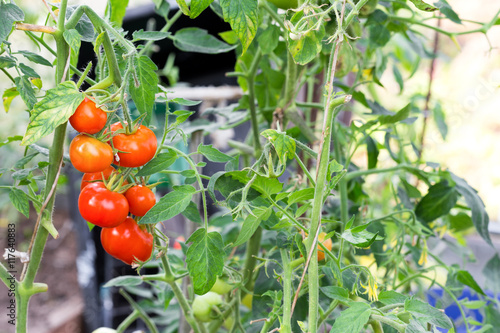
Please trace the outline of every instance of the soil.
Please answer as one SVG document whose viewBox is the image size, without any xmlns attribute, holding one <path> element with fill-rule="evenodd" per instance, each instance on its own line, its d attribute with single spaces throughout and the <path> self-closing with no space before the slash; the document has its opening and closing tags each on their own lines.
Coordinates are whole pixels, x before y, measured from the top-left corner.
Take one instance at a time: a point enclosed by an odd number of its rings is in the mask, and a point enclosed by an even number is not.
<svg viewBox="0 0 500 333">
<path fill-rule="evenodd" d="M 29 304 L 28 332 L 43 333 L 81 333 L 81 314 L 83 310 L 83 299 L 78 285 L 76 264 L 77 244 L 72 222 L 67 214 L 55 211 L 54 224 L 59 233 L 59 239 L 54 239 L 49 236 L 41 263 L 35 282 L 42 282 L 48 284 L 48 291 L 32 297 Z M 26 249 L 29 243 L 34 225 L 36 221 L 36 212 L 31 210 L 29 219 L 22 217 L 16 225 L 16 249 Z M 0 293 L 0 333 L 8 333 L 15 332 L 15 326 L 8 324 L 7 310 L 6 306 L 9 302 L 8 292 L 3 284 L 1 283 Z M 0 226 L 0 248 L 7 248 L 7 227 L 3 222 Z M 22 268 L 21 262 L 16 261 L 16 277 L 19 278 Z"/>
</svg>

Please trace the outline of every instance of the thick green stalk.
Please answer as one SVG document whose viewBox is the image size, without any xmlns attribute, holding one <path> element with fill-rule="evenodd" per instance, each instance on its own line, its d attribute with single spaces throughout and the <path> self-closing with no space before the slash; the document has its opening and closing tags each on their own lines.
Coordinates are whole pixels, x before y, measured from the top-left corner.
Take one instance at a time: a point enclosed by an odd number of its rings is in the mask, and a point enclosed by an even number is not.
<svg viewBox="0 0 500 333">
<path fill-rule="evenodd" d="M 243 271 L 243 281 L 245 281 L 244 289 L 252 292 L 254 287 L 253 274 L 257 260 L 254 256 L 258 254 L 260 248 L 260 244 L 262 235 L 262 229 L 263 228 L 259 227 L 254 234 L 247 243 L 246 255 L 245 259 L 245 263 Z M 244 296 L 246 292 L 242 290 L 242 296 Z"/>
<path fill-rule="evenodd" d="M 292 286 L 292 266 L 286 249 L 281 249 L 280 251 L 284 270 L 283 281 L 283 314 L 280 331 L 282 333 L 291 333 L 291 316 Z"/>
<path fill-rule="evenodd" d="M 255 157 L 260 156 L 262 148 L 261 148 L 259 128 L 258 127 L 257 112 L 255 102 L 255 88 L 254 84 L 256 74 L 261 57 L 261 52 L 260 48 L 258 48 L 255 55 L 251 65 L 248 71 L 245 76 L 248 84 L 249 103 L 250 108 L 251 122 L 255 152 Z"/>
<path fill-rule="evenodd" d="M 379 321 L 371 320 L 369 323 L 373 330 L 373 333 L 384 333 L 382 326 Z"/>
</svg>

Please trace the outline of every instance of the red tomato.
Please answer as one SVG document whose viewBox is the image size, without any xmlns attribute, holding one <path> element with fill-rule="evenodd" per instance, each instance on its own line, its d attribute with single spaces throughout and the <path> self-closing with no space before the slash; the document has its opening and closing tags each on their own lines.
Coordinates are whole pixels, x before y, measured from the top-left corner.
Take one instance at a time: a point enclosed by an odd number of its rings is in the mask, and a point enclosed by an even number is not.
<svg viewBox="0 0 500 333">
<path fill-rule="evenodd" d="M 129 205 L 124 195 L 110 190 L 101 182 L 88 184 L 81 192 L 79 198 L 78 205 L 80 213 L 85 220 L 98 226 L 105 228 L 114 227 L 119 225 L 126 219 L 129 212 Z"/>
<path fill-rule="evenodd" d="M 70 145 L 69 150 L 70 159 L 74 167 L 78 170 L 85 173 L 90 173 L 101 172 L 110 166 L 113 162 L 113 152 L 110 146 L 92 137 L 82 134 L 75 136 Z"/>
<path fill-rule="evenodd" d="M 125 221 L 117 227 L 111 228 L 103 228 L 101 231 L 101 243 L 106 252 L 115 258 L 120 260 L 130 265 L 135 261 L 145 261 L 150 258 L 153 248 L 153 236 L 145 229 L 141 229 L 134 219 L 127 217 Z"/>
<path fill-rule="evenodd" d="M 112 138 L 114 148 L 126 153 L 118 153 L 118 158 L 116 158 L 116 163 L 121 166 L 128 167 L 138 167 L 143 165 L 152 159 L 155 154 L 157 147 L 157 140 L 155 134 L 150 129 L 145 126 L 141 125 L 134 134 L 128 134 L 122 133 L 115 136 Z M 113 132 L 123 128 L 121 123 L 117 122 L 110 127 Z"/>
<path fill-rule="evenodd" d="M 90 173 L 85 173 L 82 178 L 80 190 L 81 190 L 91 183 L 92 183 L 98 180 L 103 180 L 103 175 L 105 180 L 109 179 L 111 173 L 116 169 L 111 165 L 107 167 L 107 168 L 100 172 Z"/>
<path fill-rule="evenodd" d="M 129 204 L 129 209 L 131 214 L 138 216 L 144 216 L 156 203 L 156 198 L 154 194 L 148 187 L 140 185 L 132 187 L 125 192 L 125 196 Z"/>
<path fill-rule="evenodd" d="M 101 109 L 96 107 L 96 104 L 91 100 L 86 97 L 77 108 L 74 113 L 69 119 L 71 126 L 77 131 L 82 133 L 93 134 L 97 133 L 103 129 L 106 123 L 107 119 L 107 114 Z"/>
</svg>

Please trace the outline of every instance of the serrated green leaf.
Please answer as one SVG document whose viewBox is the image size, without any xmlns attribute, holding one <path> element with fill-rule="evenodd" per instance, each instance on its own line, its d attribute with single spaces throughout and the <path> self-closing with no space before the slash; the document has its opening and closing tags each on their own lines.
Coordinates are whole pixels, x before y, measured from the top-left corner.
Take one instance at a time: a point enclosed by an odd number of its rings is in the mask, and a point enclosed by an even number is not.
<svg viewBox="0 0 500 333">
<path fill-rule="evenodd" d="M 477 193 L 477 191 L 470 186 L 464 179 L 459 177 L 452 173 L 451 172 L 452 179 L 456 184 L 455 188 L 457 192 L 461 194 L 464 198 L 472 213 L 471 217 L 475 227 L 479 234 L 488 244 L 492 245 L 488 227 L 489 225 L 489 217 L 485 209 L 484 203 Z"/>
<path fill-rule="evenodd" d="M 222 8 L 224 20 L 229 23 L 232 29 L 238 36 L 243 47 L 242 53 L 245 53 L 247 49 L 253 40 L 257 32 L 258 24 L 258 0 L 221 0 L 220 4 Z"/>
<path fill-rule="evenodd" d="M 409 312 L 414 316 L 421 320 L 426 321 L 430 323 L 439 327 L 447 329 L 451 329 L 453 326 L 451 321 L 445 313 L 435 308 L 429 304 L 421 301 L 417 299 L 412 298 L 405 301 L 405 310 Z"/>
<path fill-rule="evenodd" d="M 202 223 L 202 220 L 197 206 L 192 200 L 181 214 L 186 218 L 191 221 L 197 223 Z"/>
<path fill-rule="evenodd" d="M 193 106 L 198 105 L 202 102 L 200 101 L 193 101 L 182 98 L 175 98 L 170 101 L 172 102 L 180 105 L 187 106 Z"/>
<path fill-rule="evenodd" d="M 14 207 L 27 218 L 29 218 L 29 201 L 28 197 L 25 192 L 19 189 L 12 187 L 10 190 L 9 194 L 9 198 Z"/>
<path fill-rule="evenodd" d="M 375 234 L 365 230 L 358 232 L 354 232 L 350 229 L 344 231 L 341 236 L 345 240 L 351 244 L 357 247 L 362 248 L 366 248 L 370 246 L 374 241 L 383 239 L 382 237 L 378 236 L 378 232 Z"/>
<path fill-rule="evenodd" d="M 137 224 L 153 224 L 173 218 L 184 211 L 191 201 L 193 195 L 196 191 L 194 187 L 190 185 L 184 185 L 174 189 L 174 191 L 168 193 L 159 200 L 144 216 Z"/>
<path fill-rule="evenodd" d="M 411 104 L 408 104 L 396 113 L 397 114 L 391 115 L 383 115 L 378 118 L 380 123 L 380 124 L 384 125 L 385 124 L 393 124 L 399 122 L 408 118 L 411 110 Z"/>
<path fill-rule="evenodd" d="M 288 201 L 288 205 L 291 205 L 298 202 L 303 202 L 314 198 L 314 188 L 308 188 L 293 192 L 289 197 Z"/>
<path fill-rule="evenodd" d="M 19 66 L 19 68 L 23 74 L 29 78 L 40 78 L 40 77 L 36 71 L 30 67 L 29 67 L 22 63 L 20 63 Z"/>
<path fill-rule="evenodd" d="M 10 68 L 15 66 L 16 64 L 16 59 L 12 57 L 8 56 L 0 56 L 0 68 Z"/>
<path fill-rule="evenodd" d="M 155 101 L 155 95 L 158 90 L 158 77 L 156 73 L 157 67 L 151 59 L 147 56 L 137 56 L 134 60 L 135 71 L 139 85 L 137 87 L 135 80 L 131 76 L 129 83 L 129 90 L 132 98 L 137 108 L 141 115 L 146 115 L 142 124 L 148 125 L 151 119 L 152 114 Z"/>
<path fill-rule="evenodd" d="M 29 60 L 38 64 L 50 67 L 52 67 L 52 64 L 46 59 L 38 54 L 29 51 L 23 50 L 17 52 L 25 57 Z"/>
<path fill-rule="evenodd" d="M 78 90 L 75 83 L 71 81 L 66 81 L 59 85 L 55 88 L 48 90 L 46 96 L 40 101 L 34 105 L 34 109 L 31 113 L 30 120 L 26 133 L 21 144 L 26 146 L 36 142 L 43 137 L 53 132 L 56 127 L 66 122 L 73 113 L 84 98 L 84 94 Z"/>
<path fill-rule="evenodd" d="M 75 29 L 64 30 L 63 36 L 65 40 L 68 44 L 74 53 L 77 54 L 79 53 L 81 42 L 81 36 L 79 32 Z"/>
<path fill-rule="evenodd" d="M 189 274 L 192 280 L 195 294 L 202 295 L 209 291 L 215 283 L 218 276 L 223 273 L 224 262 L 225 254 L 223 250 L 223 240 L 221 235 L 216 232 L 207 233 L 206 229 L 201 228 L 195 231 L 185 243 L 192 243 L 189 248 L 186 254 L 186 261 Z"/>
<path fill-rule="evenodd" d="M 143 280 L 138 276 L 119 276 L 110 280 L 105 284 L 102 286 L 105 288 L 115 287 L 124 286 L 137 286 L 143 283 Z"/>
<path fill-rule="evenodd" d="M 200 15 L 214 0 L 192 0 L 190 4 L 190 12 L 189 16 L 193 19 Z"/>
<path fill-rule="evenodd" d="M 269 129 L 262 132 L 261 131 L 261 135 L 268 139 L 272 144 L 275 149 L 277 154 L 279 158 L 282 163 L 286 163 L 286 159 L 293 159 L 295 155 L 296 145 L 295 141 L 285 133 L 276 131 L 277 130 Z"/>
<path fill-rule="evenodd" d="M 458 24 L 462 24 L 462 22 L 458 15 L 452 8 L 446 0 L 439 0 L 438 2 L 434 4 L 440 11 L 442 13 L 450 20 Z"/>
<path fill-rule="evenodd" d="M 320 287 L 320 290 L 329 298 L 335 300 L 337 300 L 343 303 L 348 304 L 352 302 L 352 301 L 349 297 L 349 292 L 346 288 L 334 286 L 326 286 L 324 287 Z"/>
<path fill-rule="evenodd" d="M 384 305 L 388 305 L 400 303 L 404 303 L 408 297 L 395 291 L 381 291 L 378 296 L 378 300 L 384 304 Z"/>
<path fill-rule="evenodd" d="M 37 101 L 35 94 L 35 92 L 33 88 L 30 80 L 28 76 L 24 75 L 23 76 L 15 78 L 15 82 L 17 90 L 19 94 L 25 103 L 27 107 L 31 110 L 34 106 Z"/>
<path fill-rule="evenodd" d="M 157 41 L 162 40 L 166 38 L 172 34 L 170 32 L 156 31 L 144 31 L 142 28 L 141 30 L 135 31 L 133 34 L 133 39 L 136 40 L 146 40 Z"/>
<path fill-rule="evenodd" d="M 37 155 L 38 155 L 38 152 L 35 152 L 25 156 L 19 160 L 15 163 L 14 168 L 20 169 L 22 168 Z"/>
<path fill-rule="evenodd" d="M 4 109 L 6 113 L 9 111 L 12 100 L 16 97 L 19 96 L 19 93 L 15 87 L 7 89 L 6 89 L 3 94 L 2 97 Z"/>
<path fill-rule="evenodd" d="M 298 35 L 292 35 L 290 32 L 287 36 L 288 46 L 289 51 L 292 55 L 294 60 L 297 64 L 304 65 L 315 59 L 321 50 L 322 48 L 322 40 L 325 34 L 325 30 L 324 25 L 320 25 L 319 29 L 313 28 L 316 23 L 314 20 L 306 20 L 308 25 L 303 28 L 313 29 L 306 34 Z M 296 24 L 303 18 L 304 14 L 303 9 L 293 15 L 290 21 L 292 24 Z"/>
<path fill-rule="evenodd" d="M 13 3 L 6 3 L 0 2 L 0 44 L 4 42 L 10 34 L 12 27 L 15 22 L 22 21 L 24 20 L 24 12 L 17 6 Z"/>
<path fill-rule="evenodd" d="M 110 11 L 109 16 L 109 20 L 117 26 L 120 27 L 122 26 L 123 18 L 125 17 L 126 11 L 127 5 L 128 7 L 129 0 L 108 0 L 108 6 L 107 11 L 109 10 Z"/>
<path fill-rule="evenodd" d="M 371 308 L 369 304 L 358 302 L 352 302 L 349 308 L 341 312 L 339 317 L 335 321 L 330 333 L 360 333 L 364 326 L 368 321 L 370 317 L 371 313 Z"/>
<path fill-rule="evenodd" d="M 94 28 L 93 25 L 90 20 L 87 16 L 86 14 L 83 14 L 78 22 L 75 27 L 75 29 L 79 32 L 81 36 L 81 40 L 87 42 L 93 42 L 95 34 Z M 70 18 L 73 13 L 79 6 L 68 6 L 67 8 L 66 15 L 66 19 Z"/>
<path fill-rule="evenodd" d="M 206 145 L 200 144 L 198 147 L 197 151 L 204 156 L 210 161 L 213 162 L 224 163 L 232 160 L 233 158 L 221 152 L 215 148 L 212 147 L 212 145 Z"/>
<path fill-rule="evenodd" d="M 431 12 L 437 10 L 437 8 L 430 5 L 421 0 L 410 0 L 415 6 L 418 9 L 424 11 Z"/>
<path fill-rule="evenodd" d="M 459 196 L 455 187 L 449 186 L 447 181 L 443 181 L 430 187 L 427 194 L 425 195 L 417 205 L 415 209 L 415 213 L 418 219 L 426 223 L 432 222 L 433 221 L 441 216 L 448 214 L 451 209 L 455 206 Z"/>
<path fill-rule="evenodd" d="M 189 28 L 185 28 L 177 31 L 173 37 L 174 45 L 181 50 L 187 52 L 193 52 L 209 54 L 215 54 L 227 52 L 236 48 L 236 45 L 230 45 L 208 34 L 207 30 L 193 27 Z"/>
<path fill-rule="evenodd" d="M 239 235 L 237 239 L 233 245 L 235 247 L 243 244 L 250 239 L 260 225 L 263 220 L 267 220 L 270 216 L 272 212 L 272 205 L 266 208 L 262 207 L 258 207 L 252 210 L 253 215 L 248 215 L 244 221 Z"/>
<path fill-rule="evenodd" d="M 280 192 L 283 188 L 283 184 L 276 178 L 267 178 L 257 175 L 251 186 L 254 189 L 265 195 L 272 195 Z M 234 179 L 239 181 L 244 184 L 248 183 L 251 178 L 247 176 L 247 171 L 234 171 L 226 173 L 227 176 L 230 176 Z"/>
<path fill-rule="evenodd" d="M 168 152 L 159 154 L 153 159 L 143 166 L 136 175 L 138 177 L 148 176 L 167 169 L 170 166 L 176 161 L 177 155 L 175 151 L 169 150 Z"/>
<path fill-rule="evenodd" d="M 271 53 L 275 50 L 279 43 L 279 39 L 281 34 L 281 31 L 279 27 L 275 25 L 269 25 L 260 35 L 257 39 L 260 48 L 262 52 L 262 54 L 266 55 Z"/>
</svg>

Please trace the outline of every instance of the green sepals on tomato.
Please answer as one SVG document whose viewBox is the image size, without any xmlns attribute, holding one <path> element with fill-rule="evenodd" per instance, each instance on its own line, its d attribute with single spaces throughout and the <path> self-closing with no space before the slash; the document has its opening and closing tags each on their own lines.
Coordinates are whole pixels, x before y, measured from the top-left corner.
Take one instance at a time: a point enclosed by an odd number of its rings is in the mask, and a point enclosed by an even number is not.
<svg viewBox="0 0 500 333">
<path fill-rule="evenodd" d="M 124 194 L 127 200 L 128 200 L 130 213 L 137 216 L 144 216 L 156 203 L 156 198 L 152 190 L 147 187 L 142 185 L 137 185 L 128 189 Z"/>
<path fill-rule="evenodd" d="M 80 191 L 88 185 L 92 183 L 97 181 L 108 180 L 110 176 L 115 169 L 114 167 L 110 165 L 105 169 L 103 171 L 92 173 L 85 173 L 82 178 L 81 182 Z"/>
<path fill-rule="evenodd" d="M 69 154 L 72 165 L 78 170 L 84 173 L 90 173 L 101 172 L 110 166 L 113 162 L 114 157 L 112 149 L 109 145 L 90 136 L 83 134 L 78 134 L 72 141 L 69 148 Z"/>
<path fill-rule="evenodd" d="M 112 141 L 113 146 L 118 152 L 115 160 L 117 165 L 124 167 L 139 167 L 150 161 L 155 155 L 157 147 L 157 139 L 153 131 L 141 124 L 133 133 L 124 133 L 122 124 L 118 122 L 111 125 L 111 131 L 114 132 L 121 131 L 117 134 L 113 134 Z"/>
<path fill-rule="evenodd" d="M 128 201 L 123 194 L 109 190 L 103 182 L 96 182 L 88 185 L 80 192 L 78 203 L 80 213 L 85 220 L 95 225 L 105 228 L 115 227 L 124 222 L 128 215 L 129 211 Z"/>
<path fill-rule="evenodd" d="M 94 134 L 99 132 L 103 129 L 106 124 L 107 118 L 106 112 L 96 106 L 95 102 L 90 99 L 86 97 L 80 104 L 77 108 L 74 113 L 69 119 L 71 126 L 77 131 L 81 133 Z"/>
<path fill-rule="evenodd" d="M 124 262 L 129 265 L 135 262 L 142 262 L 148 260 L 151 256 L 153 249 L 153 238 L 152 234 L 148 232 L 145 226 L 139 226 L 135 220 L 128 216 L 123 223 L 116 227 L 110 228 L 103 228 L 101 231 L 101 242 L 103 247 L 106 252 L 115 258 Z"/>
<path fill-rule="evenodd" d="M 193 313 L 195 317 L 199 320 L 203 322 L 207 322 L 211 320 L 212 307 L 218 305 L 222 303 L 222 299 L 220 295 L 214 292 L 210 291 L 203 295 L 195 296 L 192 306 Z"/>
<path fill-rule="evenodd" d="M 280 9 L 284 9 L 284 10 L 296 8 L 298 7 L 298 0 L 267 0 L 270 2 Z"/>
</svg>

